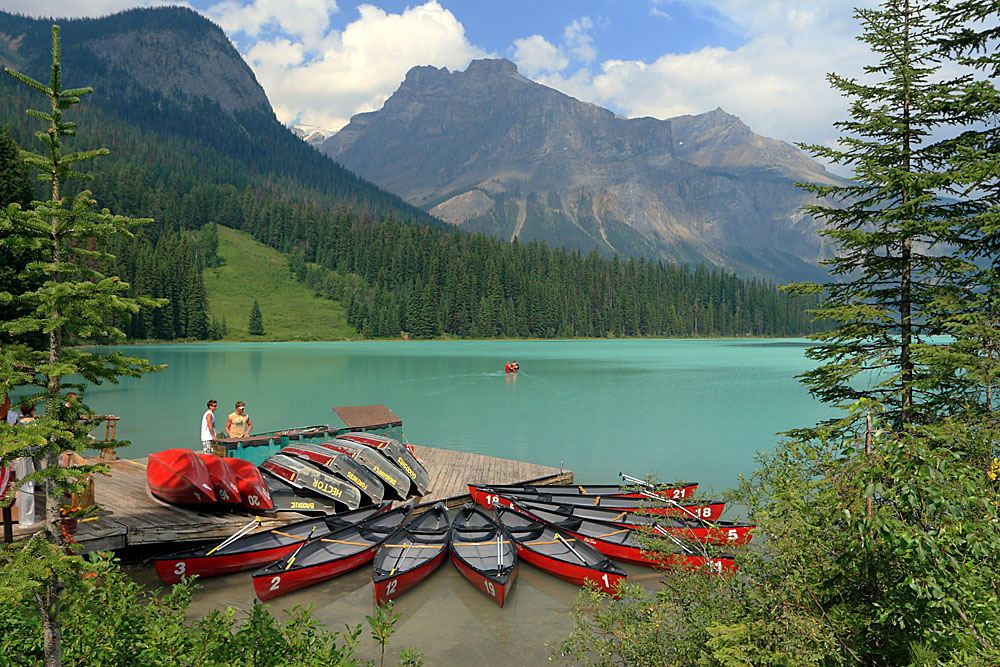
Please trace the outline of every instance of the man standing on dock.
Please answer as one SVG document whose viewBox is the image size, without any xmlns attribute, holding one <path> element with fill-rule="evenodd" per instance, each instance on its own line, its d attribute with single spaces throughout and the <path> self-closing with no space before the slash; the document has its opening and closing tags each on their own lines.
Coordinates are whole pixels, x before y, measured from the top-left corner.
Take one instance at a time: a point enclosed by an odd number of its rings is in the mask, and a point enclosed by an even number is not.
<svg viewBox="0 0 1000 667">
<path fill-rule="evenodd" d="M 217 407 L 217 403 L 214 399 L 207 402 L 207 409 L 202 418 L 201 423 L 201 437 L 204 453 L 213 454 L 213 442 L 216 436 L 214 416 L 214 412 Z"/>
<path fill-rule="evenodd" d="M 252 427 L 252 423 L 249 417 L 245 412 L 245 403 L 241 401 L 236 401 L 234 412 L 228 415 L 227 421 L 225 427 L 227 437 L 232 438 L 240 438 L 248 436 Z"/>
</svg>

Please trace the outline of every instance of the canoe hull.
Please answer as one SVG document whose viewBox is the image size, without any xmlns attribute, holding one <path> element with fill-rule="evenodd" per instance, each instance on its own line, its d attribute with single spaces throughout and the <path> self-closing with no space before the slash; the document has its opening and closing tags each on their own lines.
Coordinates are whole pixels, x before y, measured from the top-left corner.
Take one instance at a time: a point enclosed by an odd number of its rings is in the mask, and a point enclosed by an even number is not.
<svg viewBox="0 0 1000 667">
<path fill-rule="evenodd" d="M 417 585 L 433 573 L 444 562 L 447 555 L 447 548 L 442 548 L 435 557 L 416 568 L 374 582 L 376 604 L 380 604 L 399 595 Z"/>
<path fill-rule="evenodd" d="M 361 551 L 314 567 L 292 570 L 286 573 L 276 573 L 253 577 L 253 584 L 256 595 L 262 601 L 267 601 L 288 593 L 313 585 L 340 575 L 371 562 L 374 557 L 379 544 L 373 544 Z"/>
<path fill-rule="evenodd" d="M 226 457 L 222 459 L 233 474 L 240 494 L 243 507 L 250 511 L 268 511 L 274 508 L 269 488 L 259 470 L 255 465 L 248 461 L 241 459 Z"/>
<path fill-rule="evenodd" d="M 517 576 L 518 565 L 515 564 L 509 575 L 501 578 L 489 576 L 471 567 L 452 551 L 451 560 L 457 568 L 472 584 L 495 602 L 499 607 L 503 607 L 508 593 L 513 586 Z"/>
<path fill-rule="evenodd" d="M 228 574 L 256 568 L 281 558 L 297 548 L 301 541 L 248 554 L 226 554 L 215 556 L 165 558 L 154 561 L 156 572 L 164 583 L 170 585 L 181 582 L 182 578 L 195 576 L 208 577 Z"/>
<path fill-rule="evenodd" d="M 626 575 L 622 573 L 603 571 L 574 564 L 544 554 L 517 543 L 518 557 L 553 576 L 581 587 L 589 582 L 605 593 L 611 595 L 618 595 L 620 583 L 626 580 Z"/>
<path fill-rule="evenodd" d="M 195 453 L 203 461 L 209 474 L 215 495 L 218 502 L 236 505 L 242 505 L 242 498 L 234 475 L 224 460 L 216 455 L 203 453 Z"/>
<path fill-rule="evenodd" d="M 169 449 L 149 455 L 146 472 L 148 489 L 157 497 L 172 504 L 205 504 L 217 502 L 209 473 L 203 461 L 192 450 L 182 449 Z"/>
</svg>

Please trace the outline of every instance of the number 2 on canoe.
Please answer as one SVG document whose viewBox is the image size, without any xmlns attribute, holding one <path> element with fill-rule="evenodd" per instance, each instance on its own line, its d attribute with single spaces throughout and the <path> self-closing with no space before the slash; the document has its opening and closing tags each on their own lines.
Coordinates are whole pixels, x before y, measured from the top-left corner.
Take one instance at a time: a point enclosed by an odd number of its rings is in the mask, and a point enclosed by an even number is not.
<svg viewBox="0 0 1000 667">
<path fill-rule="evenodd" d="M 281 578 L 280 576 L 274 576 L 271 581 L 271 585 L 269 589 L 270 591 L 274 591 L 278 590 Z"/>
</svg>

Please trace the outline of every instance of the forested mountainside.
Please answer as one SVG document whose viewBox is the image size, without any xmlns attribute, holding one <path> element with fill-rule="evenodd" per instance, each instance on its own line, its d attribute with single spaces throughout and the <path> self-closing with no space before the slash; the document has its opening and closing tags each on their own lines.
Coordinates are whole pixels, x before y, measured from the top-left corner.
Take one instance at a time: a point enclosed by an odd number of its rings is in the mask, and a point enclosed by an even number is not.
<svg viewBox="0 0 1000 667">
<path fill-rule="evenodd" d="M 506 244 L 451 228 L 399 198 L 363 180 L 303 143 L 277 121 L 259 85 L 219 28 L 191 10 L 176 7 L 134 10 L 101 19 L 61 20 L 63 76 L 66 86 L 93 85 L 95 93 L 73 111 L 81 129 L 72 149 L 108 147 L 112 156 L 98 159 L 88 186 L 102 205 L 120 214 L 155 218 L 131 240 L 112 249 L 118 257 L 117 271 L 136 294 L 168 298 L 168 308 L 141 312 L 125 326 L 132 338 L 203 338 L 221 333 L 212 323 L 201 275 L 212 254 L 199 232 L 210 222 L 232 227 L 292 257 L 297 276 L 323 294 L 347 303 L 351 323 L 368 336 L 398 336 L 402 330 L 419 337 L 447 333 L 459 336 L 676 335 L 796 334 L 809 330 L 803 305 L 762 282 L 746 282 L 720 271 L 694 271 L 657 262 L 625 261 L 552 249 L 543 244 Z M 0 62 L 42 81 L 48 78 L 51 22 L 0 13 Z M 40 99 L 8 77 L 0 77 L 0 120 L 22 147 L 37 150 L 32 134 L 40 128 L 23 110 L 38 107 Z"/>
</svg>

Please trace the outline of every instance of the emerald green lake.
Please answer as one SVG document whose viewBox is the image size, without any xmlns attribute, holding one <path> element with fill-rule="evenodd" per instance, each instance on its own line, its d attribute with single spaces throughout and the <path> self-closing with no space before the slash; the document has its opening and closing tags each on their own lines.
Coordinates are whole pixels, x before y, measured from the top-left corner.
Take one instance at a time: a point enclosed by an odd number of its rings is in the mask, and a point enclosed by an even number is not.
<svg viewBox="0 0 1000 667">
<path fill-rule="evenodd" d="M 411 443 L 526 461 L 573 470 L 578 482 L 614 481 L 619 471 L 642 477 L 651 473 L 665 479 L 687 478 L 718 489 L 735 486 L 738 475 L 753 471 L 755 452 L 773 448 L 778 431 L 814 423 L 830 412 L 809 396 L 794 376 L 810 368 L 803 340 L 724 340 L 511 341 L 182 344 L 121 348 L 169 368 L 141 379 L 90 388 L 85 399 L 97 412 L 119 415 L 118 437 L 134 442 L 122 455 L 134 458 L 169 447 L 200 447 L 198 424 L 209 397 L 219 401 L 217 418 L 221 425 L 237 400 L 245 401 L 256 431 L 325 423 L 341 425 L 331 406 L 385 404 L 403 420 L 403 431 Z M 515 376 L 503 372 L 504 361 L 517 359 L 522 371 Z"/>
<path fill-rule="evenodd" d="M 121 454 L 132 458 L 170 447 L 200 448 L 198 423 L 209 397 L 218 400 L 220 423 L 237 400 L 244 400 L 257 431 L 322 423 L 339 424 L 331 406 L 384 403 L 402 418 L 405 435 L 411 443 L 529 461 L 573 470 L 579 482 L 615 481 L 620 470 L 640 477 L 652 473 L 666 479 L 686 478 L 718 491 L 736 485 L 738 476 L 753 473 L 755 452 L 774 448 L 778 431 L 814 423 L 831 412 L 812 399 L 793 376 L 810 368 L 803 340 L 604 340 L 588 341 L 357 342 L 258 344 L 187 344 L 122 348 L 170 368 L 137 381 L 91 388 L 84 398 L 98 412 L 121 416 L 118 435 L 135 443 Z M 411 646 L 422 652 L 427 666 L 551 665 L 549 647 L 572 632 L 570 609 L 578 588 L 522 563 L 513 592 L 502 610 L 476 589 L 448 562 L 421 584 L 398 598 L 393 611 L 402 614 L 386 660 L 393 665 L 400 650 Z M 268 604 L 274 614 L 297 605 L 312 605 L 318 619 L 333 631 L 360 624 L 374 611 L 370 567 L 363 567 L 332 580 L 281 597 Z M 247 610 L 256 599 L 248 573 L 202 580 L 190 611 L 196 617 L 227 606 Z M 656 588 L 657 572 L 625 564 L 630 581 Z M 137 568 L 134 578 L 153 590 L 162 587 L 151 566 Z M 361 657 L 379 659 L 366 625 L 359 650 Z M 503 372 L 504 361 L 517 359 L 522 370 L 516 378 Z"/>
</svg>

